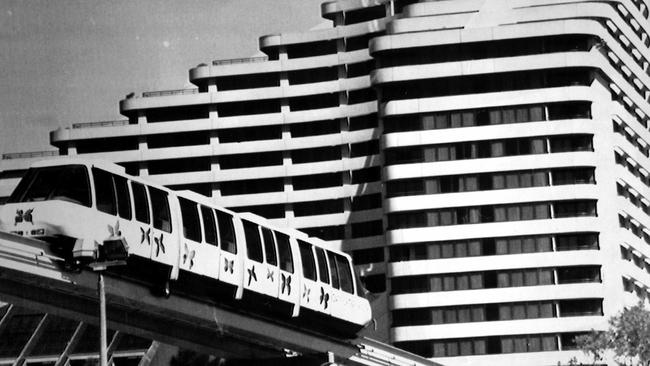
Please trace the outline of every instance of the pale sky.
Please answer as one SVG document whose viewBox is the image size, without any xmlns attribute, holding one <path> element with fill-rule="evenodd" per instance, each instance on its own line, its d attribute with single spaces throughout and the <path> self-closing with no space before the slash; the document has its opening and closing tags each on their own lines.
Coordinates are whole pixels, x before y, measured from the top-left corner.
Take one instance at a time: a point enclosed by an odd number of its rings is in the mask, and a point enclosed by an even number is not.
<svg viewBox="0 0 650 366">
<path fill-rule="evenodd" d="M 121 119 L 118 103 L 127 93 L 193 87 L 188 81 L 188 69 L 218 59 L 247 57 L 258 53 L 258 36 L 269 34 L 306 31 L 324 21 L 320 16 L 320 0 L 0 0 L 0 153 L 54 149 L 49 144 L 49 131 L 75 123 Z"/>
</svg>

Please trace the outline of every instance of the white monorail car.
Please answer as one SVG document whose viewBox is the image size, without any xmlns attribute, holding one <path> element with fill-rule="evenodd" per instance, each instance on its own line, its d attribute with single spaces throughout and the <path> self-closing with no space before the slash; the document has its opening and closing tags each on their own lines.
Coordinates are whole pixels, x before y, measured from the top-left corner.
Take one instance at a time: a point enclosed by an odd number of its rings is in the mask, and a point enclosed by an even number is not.
<svg viewBox="0 0 650 366">
<path fill-rule="evenodd" d="M 295 230 L 273 227 L 264 218 L 248 213 L 240 214 L 215 206 L 208 198 L 191 192 L 176 192 L 126 174 L 123 168 L 112 163 L 66 158 L 35 163 L 28 171 L 4 206 L 0 207 L 0 230 L 46 241 L 66 260 L 68 267 L 73 263 L 83 266 L 95 260 L 99 248 L 110 241 L 121 240 L 128 249 L 127 265 L 116 269 L 115 274 L 156 286 L 166 294 L 170 291 L 225 303 L 281 318 L 327 332 L 351 335 L 369 323 L 372 314 L 348 254 L 327 248 L 322 241 Z"/>
</svg>

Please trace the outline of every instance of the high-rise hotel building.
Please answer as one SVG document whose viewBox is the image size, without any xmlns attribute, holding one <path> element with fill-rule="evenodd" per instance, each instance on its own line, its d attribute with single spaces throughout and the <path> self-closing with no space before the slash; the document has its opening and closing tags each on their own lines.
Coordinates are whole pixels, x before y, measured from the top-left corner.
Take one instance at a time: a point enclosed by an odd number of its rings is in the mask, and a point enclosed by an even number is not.
<svg viewBox="0 0 650 366">
<path fill-rule="evenodd" d="M 195 190 L 236 211 L 251 211 L 351 251 L 369 288 L 378 295 L 374 308 L 381 334 L 398 346 L 449 365 L 557 364 L 583 354 L 576 350 L 573 338 L 592 329 L 606 329 L 608 317 L 640 299 L 647 301 L 650 289 L 650 48 L 648 0 L 449 0 L 437 1 L 341 0 L 322 3 L 322 15 L 334 26 L 302 33 L 261 36 L 260 49 L 266 56 L 201 64 L 188 72 L 197 89 L 131 94 L 119 104 L 126 121 L 77 124 L 51 133 L 51 141 L 61 154 L 110 159 L 119 163 L 128 171 L 174 188 Z M 0 196 L 6 196 L 29 162 L 40 157 L 7 154 L 1 164 Z"/>
</svg>

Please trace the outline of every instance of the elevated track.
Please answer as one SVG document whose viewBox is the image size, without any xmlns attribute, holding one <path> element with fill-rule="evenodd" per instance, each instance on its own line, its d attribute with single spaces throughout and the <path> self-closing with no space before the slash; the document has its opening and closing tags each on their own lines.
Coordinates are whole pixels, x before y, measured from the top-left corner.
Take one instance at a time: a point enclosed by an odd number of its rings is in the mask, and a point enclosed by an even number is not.
<svg viewBox="0 0 650 366">
<path fill-rule="evenodd" d="M 215 304 L 173 294 L 168 298 L 161 298 L 153 295 L 147 286 L 106 275 L 105 282 L 109 326 L 113 329 L 229 359 L 277 359 L 300 355 L 346 365 L 393 365 L 428 366 L 439 365 L 431 361 L 368 338 L 344 340 L 327 337 L 257 317 Z M 47 243 L 0 232 L 0 297 L 8 302 L 91 323 L 98 323 L 98 304 L 96 290 L 98 275 L 88 269 L 75 274 L 62 269 L 62 260 L 51 252 Z"/>
</svg>

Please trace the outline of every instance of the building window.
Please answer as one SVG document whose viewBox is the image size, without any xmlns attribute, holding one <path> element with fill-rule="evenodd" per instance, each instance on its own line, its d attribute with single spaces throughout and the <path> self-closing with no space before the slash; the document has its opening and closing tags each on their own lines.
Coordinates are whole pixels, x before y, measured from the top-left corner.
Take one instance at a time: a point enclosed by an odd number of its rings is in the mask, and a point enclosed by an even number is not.
<svg viewBox="0 0 650 366">
<path fill-rule="evenodd" d="M 560 334 L 536 334 L 509 336 L 497 336 L 473 338 L 424 340 L 395 342 L 395 346 L 427 358 L 434 357 L 448 357 L 489 354 L 536 352 L 556 351 L 560 350 L 575 349 L 575 337 L 585 333 L 564 333 Z"/>
<path fill-rule="evenodd" d="M 388 229 L 392 230 L 422 227 L 428 227 L 483 223 L 549 219 L 551 207 L 555 207 L 556 217 L 596 216 L 595 201 L 562 201 L 547 203 L 531 203 L 490 206 L 482 206 L 436 209 L 431 210 L 393 213 L 388 213 Z"/>
<path fill-rule="evenodd" d="M 384 133 L 441 129 L 504 124 L 559 120 L 562 119 L 591 118 L 590 103 L 586 102 L 564 102 L 547 104 L 511 106 L 504 107 L 449 111 L 417 114 L 388 116 L 384 117 Z"/>
<path fill-rule="evenodd" d="M 549 285 L 577 283 L 600 282 L 600 266 L 581 266 L 577 267 L 561 267 L 557 269 L 557 281 L 554 280 L 554 268 L 541 268 L 525 269 L 458 273 L 393 277 L 391 281 L 391 294 L 402 294 L 479 289 L 488 288 L 500 288 Z"/>
<path fill-rule="evenodd" d="M 443 161 L 501 157 L 506 156 L 514 156 L 549 153 L 546 147 L 547 137 L 535 137 L 533 138 L 523 138 L 499 140 L 467 142 L 435 145 L 393 148 L 385 151 L 385 165 L 391 165 L 436 162 Z M 551 153 L 574 151 L 593 151 L 591 144 L 592 135 L 569 135 L 569 136 L 550 137 L 551 145 Z"/>
</svg>

